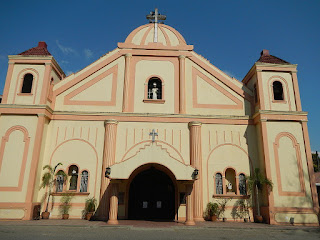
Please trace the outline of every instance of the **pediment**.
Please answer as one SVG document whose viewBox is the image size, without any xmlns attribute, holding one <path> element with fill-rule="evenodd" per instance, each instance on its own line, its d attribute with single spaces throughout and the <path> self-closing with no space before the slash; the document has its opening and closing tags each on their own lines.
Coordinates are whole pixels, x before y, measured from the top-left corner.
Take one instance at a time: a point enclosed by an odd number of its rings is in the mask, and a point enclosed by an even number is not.
<svg viewBox="0 0 320 240">
<path fill-rule="evenodd" d="M 198 70 L 194 66 L 192 69 L 193 99 L 193 108 L 201 108 L 224 109 L 243 109 L 243 104 L 241 100 L 240 100 L 224 87 L 218 84 L 214 77 L 211 78 Z"/>
<path fill-rule="evenodd" d="M 111 68 L 103 72 L 89 81 L 74 90 L 65 96 L 64 101 L 65 105 L 81 105 L 104 106 L 111 106 L 115 105 L 116 97 L 117 81 L 118 65 L 116 65 Z"/>
</svg>

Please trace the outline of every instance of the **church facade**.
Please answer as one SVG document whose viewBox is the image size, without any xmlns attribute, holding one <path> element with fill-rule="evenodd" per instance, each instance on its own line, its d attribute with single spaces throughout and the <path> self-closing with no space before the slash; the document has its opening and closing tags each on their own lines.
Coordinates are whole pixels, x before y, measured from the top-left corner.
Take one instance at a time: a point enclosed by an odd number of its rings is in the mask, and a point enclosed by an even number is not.
<svg viewBox="0 0 320 240">
<path fill-rule="evenodd" d="M 54 201 L 49 205 L 50 218 L 60 218 L 59 208 L 61 195 L 70 192 L 74 194 L 69 218 L 81 219 L 86 198 L 95 197 L 98 201 L 95 218 L 107 220 L 111 224 L 117 224 L 119 219 L 167 219 L 185 221 L 187 225 L 193 225 L 195 221 L 203 221 L 207 202 L 215 202 L 226 206 L 222 216 L 229 221 L 240 221 L 239 203 L 248 202 L 248 213 L 252 221 L 258 213 L 256 198 L 250 198 L 250 193 L 245 179 L 254 173 L 256 168 L 273 183 L 273 190 L 264 188 L 259 193 L 259 205 L 264 221 L 271 224 L 288 224 L 293 217 L 295 224 L 317 225 L 319 211 L 307 125 L 307 113 L 302 111 L 297 76 L 297 66 L 269 54 L 268 50 L 263 50 L 260 57 L 241 82 L 227 75 L 194 51 L 192 45 L 188 45 L 182 35 L 172 27 L 154 22 L 139 27 L 132 31 L 123 43 L 118 43 L 118 47 L 78 72 L 67 77 L 47 48 L 46 43 L 40 41 L 38 46 L 16 55 L 10 55 L 7 75 L 0 112 L 0 219 L 33 219 L 34 207 L 41 205 L 44 212 L 46 188 L 39 189 L 45 165 L 55 166 L 59 163 L 56 173 L 63 171 L 67 177 L 57 174 L 53 191 Z"/>
</svg>

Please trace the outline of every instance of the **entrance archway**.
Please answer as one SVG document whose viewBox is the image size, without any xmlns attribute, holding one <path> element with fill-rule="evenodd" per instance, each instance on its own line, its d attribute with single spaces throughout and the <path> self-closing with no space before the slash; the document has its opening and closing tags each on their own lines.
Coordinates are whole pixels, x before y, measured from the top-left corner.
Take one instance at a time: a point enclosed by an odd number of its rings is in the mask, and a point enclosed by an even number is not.
<svg viewBox="0 0 320 240">
<path fill-rule="evenodd" d="M 145 167 L 132 179 L 129 190 L 128 215 L 129 219 L 148 220 L 174 220 L 175 216 L 175 209 L 176 188 L 172 180 L 165 172 L 154 166 L 148 166 L 147 168 Z"/>
</svg>

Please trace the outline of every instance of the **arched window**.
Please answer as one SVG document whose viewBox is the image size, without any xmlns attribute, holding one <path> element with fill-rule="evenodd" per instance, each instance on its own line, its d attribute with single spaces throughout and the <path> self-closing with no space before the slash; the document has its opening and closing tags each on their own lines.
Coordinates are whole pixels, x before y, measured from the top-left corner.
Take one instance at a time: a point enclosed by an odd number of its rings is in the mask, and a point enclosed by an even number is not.
<svg viewBox="0 0 320 240">
<path fill-rule="evenodd" d="M 78 174 L 78 167 L 75 165 L 71 165 L 69 168 L 68 174 L 70 177 L 70 183 L 69 190 L 77 190 Z"/>
<path fill-rule="evenodd" d="M 88 184 L 88 171 L 82 171 L 81 178 L 80 188 L 80 192 L 87 192 Z"/>
<path fill-rule="evenodd" d="M 23 81 L 22 90 L 21 88 L 21 93 L 31 93 L 33 80 L 33 75 L 29 73 L 25 75 Z"/>
<path fill-rule="evenodd" d="M 162 81 L 157 77 L 153 77 L 149 79 L 148 84 L 148 99 L 152 99 L 154 100 L 158 99 L 162 99 Z"/>
<path fill-rule="evenodd" d="M 225 173 L 226 185 L 227 183 L 226 188 L 228 192 L 234 192 L 235 194 L 236 190 L 236 181 L 235 176 L 236 178 L 235 170 L 231 168 L 228 168 Z"/>
<path fill-rule="evenodd" d="M 246 195 L 246 181 L 245 176 L 244 174 L 240 174 L 239 177 L 239 189 L 240 195 Z"/>
<path fill-rule="evenodd" d="M 63 192 L 63 186 L 64 182 L 65 178 L 64 180 L 65 173 L 62 170 L 58 171 L 58 172 L 56 176 L 56 192 Z"/>
<path fill-rule="evenodd" d="M 273 90 L 274 100 L 284 100 L 283 89 L 282 83 L 279 81 L 274 81 L 273 84 Z"/>
<path fill-rule="evenodd" d="M 216 194 L 223 194 L 223 189 L 222 178 L 222 174 L 218 173 L 216 173 L 215 178 L 215 184 L 216 190 Z"/>
</svg>

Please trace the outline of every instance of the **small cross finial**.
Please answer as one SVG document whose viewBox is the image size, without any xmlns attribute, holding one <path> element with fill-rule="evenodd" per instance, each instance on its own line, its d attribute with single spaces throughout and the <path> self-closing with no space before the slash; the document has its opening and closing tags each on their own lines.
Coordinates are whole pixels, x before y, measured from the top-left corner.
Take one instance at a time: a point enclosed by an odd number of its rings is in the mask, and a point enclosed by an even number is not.
<svg viewBox="0 0 320 240">
<path fill-rule="evenodd" d="M 155 142 L 155 136 L 158 136 L 158 132 L 157 134 L 153 128 L 152 130 L 149 134 L 151 137 L 152 135 L 152 142 Z"/>
<path fill-rule="evenodd" d="M 155 8 L 155 11 L 151 12 L 146 17 L 149 21 L 151 23 L 158 23 L 159 20 L 163 21 L 166 20 L 166 15 L 162 15 L 159 13 L 157 8 Z"/>
</svg>

